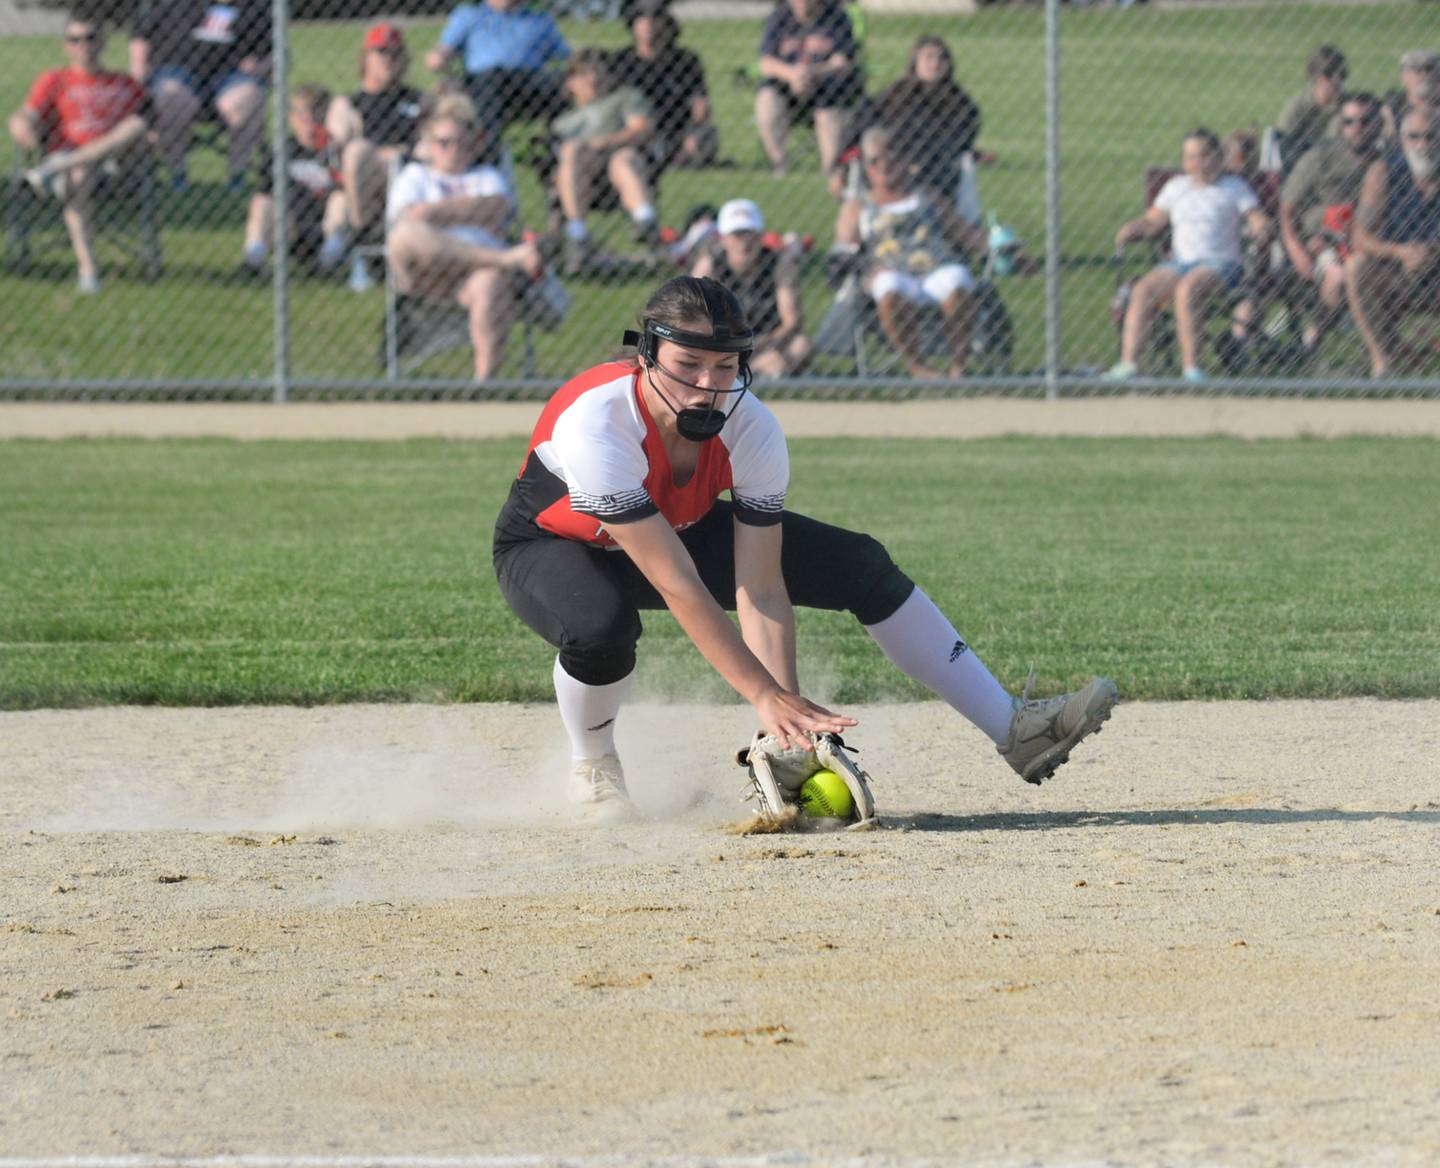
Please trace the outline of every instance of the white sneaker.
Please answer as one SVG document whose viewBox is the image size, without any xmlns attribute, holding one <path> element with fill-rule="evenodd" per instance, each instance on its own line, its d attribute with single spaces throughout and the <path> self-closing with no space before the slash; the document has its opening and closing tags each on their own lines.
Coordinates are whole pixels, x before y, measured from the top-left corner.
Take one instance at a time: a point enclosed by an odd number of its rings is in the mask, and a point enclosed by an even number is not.
<svg viewBox="0 0 1440 1168">
<path fill-rule="evenodd" d="M 637 812 L 629 798 L 620 761 L 613 754 L 597 758 L 574 761 L 570 777 L 569 798 L 581 820 L 594 824 L 616 824 L 636 819 Z"/>
<path fill-rule="evenodd" d="M 350 291 L 357 294 L 362 294 L 375 287 L 375 281 L 370 273 L 366 257 L 359 254 L 354 254 L 352 261 L 350 273 L 347 284 Z"/>
<path fill-rule="evenodd" d="M 76 290 L 78 294 L 85 295 L 99 294 L 101 287 L 101 283 L 98 274 L 82 274 L 77 277 Z"/>
<path fill-rule="evenodd" d="M 1097 733 L 1110 715 L 1119 697 L 1114 682 L 1107 678 L 1096 678 L 1077 692 L 1044 699 L 1029 699 L 1034 677 L 1033 670 L 1021 697 L 1015 700 L 1015 708 L 1006 742 L 997 747 L 998 752 L 1026 782 L 1038 784 L 1066 762 L 1073 747 L 1090 734 Z"/>
</svg>

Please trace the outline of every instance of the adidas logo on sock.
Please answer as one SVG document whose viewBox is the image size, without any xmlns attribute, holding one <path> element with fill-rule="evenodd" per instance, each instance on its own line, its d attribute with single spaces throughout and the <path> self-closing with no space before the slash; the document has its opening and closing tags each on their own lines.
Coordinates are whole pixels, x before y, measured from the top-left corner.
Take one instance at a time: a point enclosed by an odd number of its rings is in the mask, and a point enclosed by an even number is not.
<svg viewBox="0 0 1440 1168">
<path fill-rule="evenodd" d="M 957 639 L 954 644 L 949 656 L 950 663 L 953 663 L 968 650 L 968 645 L 962 640 Z"/>
</svg>

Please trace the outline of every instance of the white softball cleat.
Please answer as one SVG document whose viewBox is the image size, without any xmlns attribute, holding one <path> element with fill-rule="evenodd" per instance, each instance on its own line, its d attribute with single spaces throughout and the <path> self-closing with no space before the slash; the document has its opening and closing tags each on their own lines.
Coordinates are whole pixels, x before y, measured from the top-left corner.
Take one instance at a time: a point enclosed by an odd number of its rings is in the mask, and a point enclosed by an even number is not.
<svg viewBox="0 0 1440 1168">
<path fill-rule="evenodd" d="M 1077 692 L 1044 699 L 1029 699 L 1034 677 L 1033 669 L 1021 696 L 1017 699 L 1006 742 L 996 749 L 1026 782 L 1039 784 L 1067 761 L 1071 750 L 1088 735 L 1099 732 L 1119 698 L 1114 681 L 1098 676 Z"/>
<path fill-rule="evenodd" d="M 592 825 L 611 825 L 632 821 L 639 816 L 628 795 L 622 767 L 617 756 L 607 755 L 600 758 L 577 760 L 572 767 L 569 785 L 569 798 L 579 820 Z"/>
</svg>

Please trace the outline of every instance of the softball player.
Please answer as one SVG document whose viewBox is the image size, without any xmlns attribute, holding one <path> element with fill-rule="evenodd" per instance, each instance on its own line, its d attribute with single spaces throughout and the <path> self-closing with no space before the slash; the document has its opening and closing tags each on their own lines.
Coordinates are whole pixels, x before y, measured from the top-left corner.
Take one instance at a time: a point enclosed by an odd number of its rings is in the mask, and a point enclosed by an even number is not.
<svg viewBox="0 0 1440 1168">
<path fill-rule="evenodd" d="M 1003 757 L 1029 782 L 1048 777 L 1082 738 L 1100 727 L 1117 699 L 1114 683 L 1099 677 L 1077 693 L 1035 702 L 1011 696 L 995 679 L 937 607 L 895 564 L 877 540 L 784 510 L 789 468 L 785 438 L 771 410 L 749 393 L 752 332 L 737 297 L 715 280 L 678 276 L 656 290 L 642 312 L 641 333 L 626 332 L 637 358 L 596 365 L 562 386 L 545 407 L 495 530 L 494 562 L 501 590 L 515 613 L 558 651 L 553 674 L 558 707 L 573 750 L 570 796 L 582 818 L 611 823 L 634 816 L 614 741 L 616 719 L 633 679 L 641 611 L 668 608 L 705 659 L 753 707 L 760 726 L 780 749 L 810 747 L 816 735 L 836 735 L 857 723 L 802 696 L 797 678 L 793 605 L 852 612 L 897 667 L 932 690 L 992 738 Z"/>
</svg>

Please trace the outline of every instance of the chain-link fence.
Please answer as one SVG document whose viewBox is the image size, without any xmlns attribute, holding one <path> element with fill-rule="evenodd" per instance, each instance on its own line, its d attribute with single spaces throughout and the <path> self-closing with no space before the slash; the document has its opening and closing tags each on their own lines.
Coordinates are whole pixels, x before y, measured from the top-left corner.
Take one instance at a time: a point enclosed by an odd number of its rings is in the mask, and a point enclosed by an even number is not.
<svg viewBox="0 0 1440 1168">
<path fill-rule="evenodd" d="M 1196 391 L 1418 393 L 1440 392 L 1440 40 L 1434 3 L 1171 2 L 990 4 L 808 0 L 573 0 L 546 8 L 494 0 L 392 16 L 367 3 L 309 11 L 263 0 L 140 0 L 135 10 L 86 6 L 54 17 L 53 34 L 0 40 L 0 86 L 13 142 L 0 287 L 0 393 L 6 396 L 351 397 L 540 393 L 612 353 L 651 288 L 673 273 L 711 273 L 739 290 L 762 336 L 755 365 L 777 393 Z"/>
</svg>

